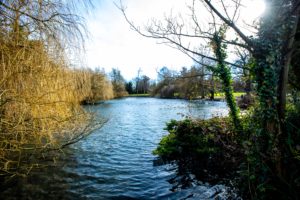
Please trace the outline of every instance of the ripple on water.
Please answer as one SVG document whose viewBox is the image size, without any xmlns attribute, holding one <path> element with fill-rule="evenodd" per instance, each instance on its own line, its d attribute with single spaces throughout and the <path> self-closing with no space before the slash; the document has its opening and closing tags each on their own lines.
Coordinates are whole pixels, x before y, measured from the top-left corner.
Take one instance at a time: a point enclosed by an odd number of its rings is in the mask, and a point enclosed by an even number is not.
<svg viewBox="0 0 300 200">
<path fill-rule="evenodd" d="M 177 192 L 171 192 L 172 185 L 167 181 L 177 175 L 175 165 L 153 166 L 153 161 L 155 158 L 152 153 L 163 135 L 168 134 L 164 129 L 165 123 L 172 119 L 181 119 L 182 115 L 189 116 L 202 117 L 206 118 L 219 113 L 226 115 L 228 110 L 224 102 L 214 102 L 175 100 L 144 98 L 124 98 L 124 99 L 108 101 L 95 106 L 87 106 L 86 109 L 93 111 L 110 120 L 100 129 L 95 131 L 88 137 L 67 149 L 65 160 L 62 161 L 64 167 L 56 167 L 48 168 L 43 171 L 34 174 L 25 181 L 19 181 L 18 186 L 8 188 L 4 199 L 14 199 L 13 195 L 19 187 L 19 194 L 27 199 L 135 199 L 195 199 L 199 198 L 214 199 L 214 194 L 221 194 L 227 191 L 225 186 L 218 186 L 220 189 L 214 189 L 214 186 L 199 186 Z M 2 192 L 0 198 L 6 192 Z M 222 199 L 226 199 L 223 194 Z"/>
</svg>

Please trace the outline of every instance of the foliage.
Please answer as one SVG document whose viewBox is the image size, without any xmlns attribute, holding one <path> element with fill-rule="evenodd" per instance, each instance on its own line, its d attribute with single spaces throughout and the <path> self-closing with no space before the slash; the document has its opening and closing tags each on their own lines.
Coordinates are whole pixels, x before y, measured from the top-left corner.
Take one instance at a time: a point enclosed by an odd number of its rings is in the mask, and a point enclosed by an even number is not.
<svg viewBox="0 0 300 200">
<path fill-rule="evenodd" d="M 0 1 L 0 8 L 0 126 L 0 174 L 1 180 L 18 175 L 26 176 L 33 169 L 42 166 L 40 161 L 44 159 L 55 159 L 56 153 L 64 147 L 76 142 L 88 134 L 98 124 L 93 119 L 93 115 L 84 111 L 80 105 L 92 92 L 91 75 L 83 70 L 69 69 L 71 60 L 67 59 L 65 49 L 71 50 L 70 46 L 80 47 L 82 43 L 76 43 L 82 40 L 82 19 L 72 12 L 74 7 L 69 2 L 61 1 Z"/>
<path fill-rule="evenodd" d="M 236 104 L 235 98 L 234 98 L 233 94 L 232 81 L 230 69 L 226 66 L 225 61 L 227 55 L 225 49 L 226 51 L 226 45 L 221 43 L 223 42 L 222 41 L 226 32 L 226 28 L 220 28 L 219 32 L 216 32 L 211 43 L 212 47 L 217 59 L 218 59 L 218 63 L 216 69 L 214 69 L 215 73 L 219 76 L 222 82 L 223 90 L 225 94 L 225 98 L 228 106 L 230 110 L 229 114 L 231 118 L 236 129 L 240 131 L 242 129 L 239 118 L 239 110 Z"/>
<path fill-rule="evenodd" d="M 150 97 L 150 94 L 130 94 L 129 97 Z"/>
<path fill-rule="evenodd" d="M 125 80 L 121 74 L 120 70 L 113 68 L 110 74 L 112 84 L 113 88 L 113 93 L 115 98 L 118 98 L 123 97 L 128 95 L 128 94 L 125 88 Z"/>
<path fill-rule="evenodd" d="M 289 82 L 291 87 L 294 88 L 299 91 L 300 89 L 300 84 L 299 86 L 300 78 L 300 41 L 300 24 L 298 24 L 297 29 L 297 31 L 295 37 L 295 42 L 293 46 L 294 51 L 293 52 L 291 63 L 291 69 L 289 73 Z"/>
<path fill-rule="evenodd" d="M 258 105 L 250 123 L 252 128 L 247 132 L 251 133 L 248 142 L 246 154 L 248 159 L 246 170 L 248 170 L 248 191 L 251 198 L 257 198 L 266 199 L 270 198 L 291 199 L 300 198 L 296 191 L 299 190 L 299 185 L 295 181 L 292 174 L 299 174 L 296 166 L 299 166 L 299 162 L 291 157 L 290 144 L 294 142 L 298 143 L 297 137 L 289 137 L 292 135 L 297 135 L 298 131 L 289 128 L 291 124 L 286 109 L 287 84 L 288 70 L 292 54 L 288 53 L 293 43 L 293 39 L 294 35 L 293 31 L 297 26 L 297 20 L 299 13 L 293 14 L 293 10 L 296 6 L 295 2 L 285 2 L 279 0 L 275 1 L 268 1 L 269 4 L 268 11 L 261 19 L 260 26 L 257 39 L 253 40 L 253 48 L 254 46 L 253 57 L 255 62 L 253 66 L 253 75 L 256 85 L 255 89 L 258 97 Z M 277 3 L 285 4 L 283 8 L 276 7 Z"/>
<path fill-rule="evenodd" d="M 125 84 L 125 88 L 128 93 L 129 94 L 133 94 L 134 92 L 133 85 L 131 81 L 130 81 L 126 83 Z"/>
<path fill-rule="evenodd" d="M 199 120 L 185 119 L 181 121 L 171 120 L 167 125 L 166 130 L 170 133 L 163 137 L 158 146 L 153 152 L 155 155 L 159 155 L 165 162 L 177 161 L 180 164 L 184 163 L 187 171 L 191 170 L 195 174 L 200 177 L 212 181 L 217 181 L 218 178 L 211 178 L 210 176 L 217 175 L 223 178 L 236 170 L 240 162 L 240 157 L 242 154 L 235 135 L 234 129 L 231 124 L 229 118 L 214 118 L 207 120 Z M 206 180 L 200 179 L 204 181 Z"/>
<path fill-rule="evenodd" d="M 216 84 L 219 88 L 219 83 L 217 80 L 213 80 L 213 75 L 207 72 L 207 70 L 204 66 L 198 65 L 200 66 L 193 66 L 188 69 L 184 66 L 180 72 L 170 71 L 167 67 L 163 67 L 158 74 L 159 78 L 159 82 L 153 90 L 152 92 L 152 96 L 158 96 L 164 98 L 175 98 L 173 97 L 187 99 L 201 98 L 205 98 L 212 94 L 210 93 L 216 91 Z"/>
<path fill-rule="evenodd" d="M 86 91 L 90 91 L 86 96 L 83 101 L 84 104 L 93 104 L 98 102 L 96 101 L 106 100 L 114 98 L 113 87 L 111 83 L 107 78 L 104 72 L 102 72 L 98 70 L 94 71 L 90 70 L 83 70 L 87 77 L 86 83 L 82 83 L 87 86 Z"/>
<path fill-rule="evenodd" d="M 67 68 L 63 62 L 53 61 L 44 50 L 42 44 L 34 41 L 28 41 L 25 47 L 16 46 L 9 42 L 1 41 L 1 58 L 0 70 L 1 78 L 1 102 L 0 111 L 1 115 L 0 128 L 1 132 L 0 145 L 0 174 L 4 175 L 27 174 L 35 165 L 35 159 L 48 150 L 60 148 L 65 143 L 77 138 L 87 126 L 90 117 L 79 105 L 89 91 L 86 85 L 81 84 L 87 80 L 85 74 L 80 71 L 73 71 Z"/>
<path fill-rule="evenodd" d="M 234 92 L 233 94 L 234 98 L 237 98 L 242 96 L 246 94 L 245 92 Z M 219 93 L 215 93 L 215 98 L 225 98 L 225 93 L 223 92 L 217 92 Z"/>
<path fill-rule="evenodd" d="M 285 134 L 289 135 L 286 139 L 281 141 L 282 153 L 281 162 L 284 163 L 283 169 L 283 174 L 280 178 L 275 172 L 277 170 L 272 167 L 277 163 L 273 156 L 267 156 L 261 152 L 260 136 L 258 134 L 258 130 L 260 130 L 260 119 L 256 113 L 258 108 L 253 108 L 243 120 L 245 137 L 242 138 L 241 143 L 245 156 L 245 160 L 241 163 L 240 187 L 241 191 L 246 198 L 257 199 L 298 199 L 299 197 L 300 186 L 299 181 L 300 170 L 299 149 L 300 139 L 299 131 L 300 109 L 291 104 L 287 111 L 287 117 L 285 121 L 286 125 L 286 131 Z"/>
</svg>

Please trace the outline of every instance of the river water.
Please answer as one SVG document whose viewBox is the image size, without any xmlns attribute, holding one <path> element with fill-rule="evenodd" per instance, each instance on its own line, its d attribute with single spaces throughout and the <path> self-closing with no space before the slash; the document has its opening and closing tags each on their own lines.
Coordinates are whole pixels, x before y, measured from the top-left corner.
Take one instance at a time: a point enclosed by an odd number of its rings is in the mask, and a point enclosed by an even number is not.
<svg viewBox="0 0 300 200">
<path fill-rule="evenodd" d="M 220 185 L 197 184 L 188 189 L 179 189 L 175 192 L 171 191 L 174 186 L 167 181 L 176 177 L 176 166 L 169 164 L 156 167 L 153 162 L 156 158 L 152 153 L 163 135 L 168 134 L 164 129 L 165 123 L 173 119 L 181 119 L 186 116 L 206 118 L 228 114 L 228 108 L 224 102 L 190 101 L 174 99 L 136 98 L 126 98 L 107 102 L 92 106 L 86 106 L 86 109 L 95 112 L 102 117 L 109 120 L 101 129 L 95 131 L 86 138 L 66 149 L 64 159 L 59 161 L 57 166 L 53 166 L 33 173 L 28 178 L 21 178 L 7 186 L 0 194 L 0 199 L 123 199 L 205 199 L 226 198 L 227 187 Z"/>
</svg>

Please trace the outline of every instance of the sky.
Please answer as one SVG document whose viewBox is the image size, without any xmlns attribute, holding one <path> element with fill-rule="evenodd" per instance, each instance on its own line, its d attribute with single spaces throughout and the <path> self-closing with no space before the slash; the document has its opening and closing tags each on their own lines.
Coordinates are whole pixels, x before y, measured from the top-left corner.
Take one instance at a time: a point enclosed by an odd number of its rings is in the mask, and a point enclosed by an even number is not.
<svg viewBox="0 0 300 200">
<path fill-rule="evenodd" d="M 88 67 L 93 69 L 98 68 L 104 68 L 107 73 L 111 72 L 111 68 L 115 68 L 119 69 L 126 80 L 128 81 L 136 77 L 140 67 L 142 74 L 149 76 L 152 80 L 157 77 L 157 71 L 165 65 L 170 69 L 179 70 L 183 67 L 191 67 L 194 63 L 190 58 L 179 51 L 163 44 L 159 44 L 157 40 L 143 37 L 131 29 L 120 10 L 116 7 L 115 3 L 119 4 L 119 0 L 99 0 L 94 2 L 94 7 L 89 14 L 85 15 L 89 37 L 86 42 L 86 51 L 85 58 Z M 188 14 L 187 5 L 192 0 L 122 0 L 123 4 L 126 8 L 126 12 L 129 18 L 138 26 L 142 29 L 146 23 L 153 18 L 157 19 L 161 19 L 172 11 L 174 13 L 180 12 L 185 16 Z M 263 12 L 263 5 L 261 0 L 243 0 L 249 3 L 244 14 L 248 18 L 256 17 Z"/>
</svg>

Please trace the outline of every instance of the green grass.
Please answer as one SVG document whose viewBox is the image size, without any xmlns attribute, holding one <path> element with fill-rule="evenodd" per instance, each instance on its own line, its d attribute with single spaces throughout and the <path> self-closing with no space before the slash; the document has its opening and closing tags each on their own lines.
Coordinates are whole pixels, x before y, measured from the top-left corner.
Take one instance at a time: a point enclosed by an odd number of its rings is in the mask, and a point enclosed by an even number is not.
<svg viewBox="0 0 300 200">
<path fill-rule="evenodd" d="M 150 94 L 129 94 L 128 97 L 150 97 Z"/>
<path fill-rule="evenodd" d="M 214 97 L 217 98 L 225 98 L 225 94 L 222 92 L 218 93 L 215 93 Z M 235 98 L 238 97 L 242 96 L 240 95 L 244 95 L 247 93 L 243 92 L 234 92 L 233 94 Z"/>
</svg>

